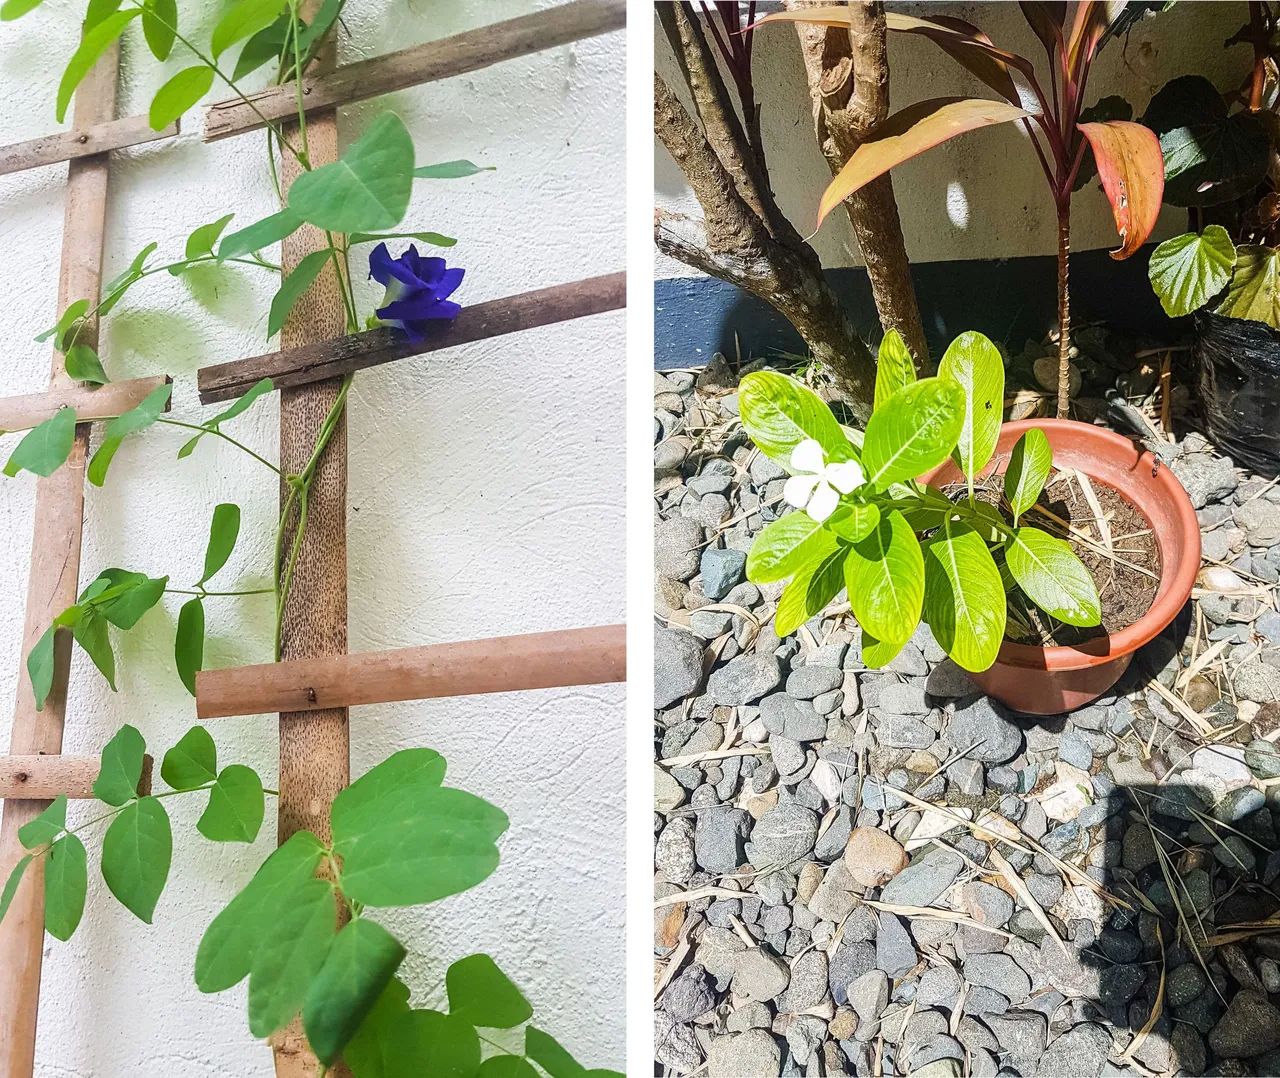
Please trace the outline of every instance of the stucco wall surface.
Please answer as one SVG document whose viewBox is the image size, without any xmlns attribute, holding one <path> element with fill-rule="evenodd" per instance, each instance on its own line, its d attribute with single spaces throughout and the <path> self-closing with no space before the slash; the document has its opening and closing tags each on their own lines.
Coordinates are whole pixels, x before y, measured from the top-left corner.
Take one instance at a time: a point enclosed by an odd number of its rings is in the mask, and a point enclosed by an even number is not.
<svg viewBox="0 0 1280 1078">
<path fill-rule="evenodd" d="M 894 168 L 893 180 L 909 257 L 915 262 L 1053 254 L 1056 250 L 1056 223 L 1047 184 L 1022 126 L 1005 124 L 962 135 Z M 1252 55 L 1246 46 L 1223 50 L 1223 42 L 1248 20 L 1247 4 L 1233 0 L 1184 0 L 1160 16 L 1139 22 L 1127 38 L 1109 41 L 1093 67 L 1086 96 L 1088 105 L 1115 93 L 1126 98 L 1140 117 L 1152 95 L 1170 79 L 1189 72 L 1206 75 L 1223 91 L 1236 85 L 1248 69 Z M 815 140 L 811 101 L 793 26 L 768 24 L 754 35 L 753 71 L 772 186 L 780 206 L 805 236 L 813 231 L 819 197 L 832 176 Z M 994 98 L 994 93 L 927 39 L 911 34 L 889 34 L 890 94 L 892 112 L 924 99 L 946 96 Z M 1043 72 L 1044 50 L 1014 3 L 916 3 L 891 3 L 892 10 L 919 15 L 946 14 L 962 18 L 981 27 L 996 45 L 1030 58 Z M 1096 181 L 1072 199 L 1072 240 L 1076 250 L 1119 246 L 1110 208 Z M 697 218 L 702 212 L 673 160 L 658 141 L 655 162 L 656 205 Z M 811 241 L 827 268 L 862 264 L 846 213 L 836 210 Z M 655 28 L 656 69 L 688 102 L 664 33 Z M 1152 238 L 1162 240 L 1185 229 L 1185 211 L 1165 206 Z M 655 251 L 656 278 L 699 276 L 698 272 Z"/>
<path fill-rule="evenodd" d="M 371 370 L 357 376 L 350 400 L 349 590 L 352 651 L 617 622 L 623 614 L 623 313 L 616 312 Z M 484 949 L 523 986 L 543 1026 L 591 1066 L 623 1064 L 623 688 L 605 686 L 352 709 L 352 766 L 357 775 L 402 747 L 430 745 L 449 759 L 449 782 L 488 798 L 511 815 L 498 872 L 475 890 L 415 911 L 388 911 L 383 918 L 411 947 L 403 972 L 421 1006 L 443 1004 L 443 972 L 453 959 Z M 468 304 L 623 267 L 623 34 L 615 33 L 353 107 L 341 113 L 347 143 L 383 108 L 395 109 L 411 128 L 422 164 L 464 157 L 499 169 L 464 181 L 418 181 L 406 223 L 459 237 L 447 258 L 469 271 L 457 298 Z M 211 845 L 194 831 L 201 805 L 174 798 L 174 868 L 150 928 L 112 900 L 98 873 L 94 839 L 86 917 L 70 944 L 47 940 L 36 1073 L 43 1078 L 269 1076 L 271 1053 L 247 1034 L 244 988 L 202 997 L 191 976 L 199 935 L 275 844 L 274 807 L 254 848 Z M 245 513 L 240 545 L 218 582 L 247 589 L 268 580 L 278 493 L 270 473 L 228 445 L 207 438 L 190 459 L 175 459 L 186 432 L 156 427 L 123 446 L 104 489 L 88 488 L 81 582 L 112 565 L 172 576 L 175 587 L 197 580 L 213 505 L 235 500 Z M 191 111 L 181 138 L 113 155 L 105 276 L 111 279 L 151 240 L 176 259 L 191 228 L 234 210 L 240 227 L 275 210 L 261 133 L 203 146 L 199 110 Z M 115 380 L 167 371 L 175 377 L 173 418 L 201 422 L 193 375 L 198 366 L 266 352 L 265 321 L 276 282 L 267 274 L 229 268 L 146 280 L 105 321 L 101 356 Z M 66 166 L 0 178 L 0 295 L 4 295 L 0 394 L 40 391 L 48 378 L 49 346 L 30 343 L 54 318 Z M 81 652 L 74 661 L 65 752 L 95 752 L 123 722 L 136 724 L 158 756 L 195 721 L 194 704 L 174 673 L 171 650 L 180 596 L 169 596 L 117 644 L 120 692 L 112 693 Z M 34 14 L 0 28 L 0 145 L 53 132 L 55 89 L 76 37 L 84 3 L 48 0 Z M 386 52 L 548 6 L 540 0 L 349 0 L 340 50 L 346 60 Z M 35 482 L 26 474 L 0 483 L 0 700 L 12 701 L 17 686 Z M 268 661 L 272 618 L 269 596 L 209 601 L 207 666 Z M 274 786 L 277 720 L 271 714 L 211 722 L 222 762 L 249 762 Z M 148 56 L 135 25 L 124 41 L 120 115 L 145 113 L 153 91 L 189 62 L 179 47 L 163 66 Z M 233 434 L 270 459 L 276 455 L 278 405 L 270 398 L 236 423 Z M 220 5 L 182 4 L 182 30 L 207 43 Z M 361 281 L 364 312 L 382 291 Z M 0 706 L 0 746 L 7 744 L 8 706 Z"/>
</svg>

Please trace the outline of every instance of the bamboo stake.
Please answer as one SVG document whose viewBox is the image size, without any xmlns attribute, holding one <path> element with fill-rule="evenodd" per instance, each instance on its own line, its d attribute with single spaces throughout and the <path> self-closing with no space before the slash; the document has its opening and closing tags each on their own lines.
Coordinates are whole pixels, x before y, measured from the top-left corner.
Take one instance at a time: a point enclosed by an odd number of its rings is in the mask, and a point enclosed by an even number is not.
<svg viewBox="0 0 1280 1078">
<path fill-rule="evenodd" d="M 83 521 L 84 479 L 90 426 L 77 424 L 74 445 L 66 463 L 48 478 L 37 479 L 31 563 L 22 649 L 25 658 L 58 613 L 76 601 Z M 43 939 L 43 868 L 33 862 L 19 886 L 0 931 L 0 1078 L 30 1078 L 33 1072 Z M 57 312 L 80 298 L 96 302 L 100 294 L 108 176 L 106 154 L 75 159 L 68 166 Z M 26 669 L 20 672 L 9 750 L 15 754 L 59 754 L 62 746 L 71 644 L 71 634 L 62 630 L 55 639 L 53 687 L 41 711 L 37 711 Z M 75 93 L 75 127 L 83 129 L 112 119 L 115 110 L 119 47 L 113 44 L 93 68 Z M 46 808 L 46 800 L 6 800 L 0 825 L 0 873 L 5 879 L 22 854 L 16 831 Z M 65 371 L 64 356 L 54 353 L 50 389 L 62 390 L 74 384 Z M 91 321 L 80 332 L 81 342 L 97 346 L 97 323 Z"/>
<path fill-rule="evenodd" d="M 28 429 L 50 418 L 63 407 L 73 407 L 78 421 L 85 422 L 113 418 L 137 406 L 149 393 L 172 380 L 165 376 L 155 376 L 108 384 L 97 388 L 90 388 L 79 383 L 66 384 L 50 388 L 47 392 L 0 399 L 0 431 L 16 431 Z"/>
<path fill-rule="evenodd" d="M 85 126 L 78 124 L 71 130 L 0 148 L 0 176 L 41 167 L 55 163 L 104 153 L 113 150 L 174 137 L 179 133 L 179 123 L 175 122 L 158 132 L 150 127 L 149 116 L 133 116 Z"/>
<path fill-rule="evenodd" d="M 88 799 L 93 797 L 92 786 L 98 775 L 101 761 L 99 756 L 33 755 L 0 756 L 0 799 L 14 798 L 49 800 L 62 793 L 71 799 Z M 139 785 L 139 794 L 145 796 L 151 790 L 152 757 L 145 753 L 143 772 Z"/>
<path fill-rule="evenodd" d="M 342 655 L 208 671 L 197 674 L 197 714 L 200 719 L 271 712 L 302 712 L 377 703 L 625 681 L 625 625 L 612 626 L 538 633 L 352 655 Z"/>
</svg>

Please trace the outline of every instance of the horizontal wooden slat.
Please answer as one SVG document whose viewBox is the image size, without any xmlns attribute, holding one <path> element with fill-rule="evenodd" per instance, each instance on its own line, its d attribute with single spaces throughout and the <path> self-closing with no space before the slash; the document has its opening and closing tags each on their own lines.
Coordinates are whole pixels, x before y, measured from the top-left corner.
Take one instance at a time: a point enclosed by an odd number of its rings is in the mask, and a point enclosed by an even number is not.
<svg viewBox="0 0 1280 1078">
<path fill-rule="evenodd" d="M 0 399 L 0 431 L 26 430 L 50 418 L 63 407 L 74 407 L 78 421 L 94 421 L 116 417 L 136 406 L 154 390 L 170 381 L 167 376 L 155 376 L 114 383 L 94 388 L 78 384 L 50 389 L 42 393 Z"/>
<path fill-rule="evenodd" d="M 16 755 L 0 757 L 0 799 L 11 798 L 46 800 L 64 794 L 73 799 L 85 799 L 93 797 L 92 786 L 99 772 L 100 757 L 85 755 Z M 144 756 L 143 772 L 138 789 L 142 795 L 150 794 L 153 762 L 149 754 Z"/>
<path fill-rule="evenodd" d="M 621 308 L 627 303 L 624 271 L 565 285 L 555 286 L 463 308 L 456 320 L 433 329 L 422 343 L 410 343 L 402 332 L 385 327 L 289 350 L 201 368 L 197 373 L 200 401 L 206 404 L 236 398 L 264 377 L 271 377 L 277 389 L 305 384 L 381 364 L 497 336 Z"/>
<path fill-rule="evenodd" d="M 0 175 L 23 171 L 59 162 L 173 137 L 180 132 L 178 121 L 159 131 L 151 129 L 148 116 L 132 116 L 108 121 L 77 130 L 63 132 L 0 148 Z"/>
<path fill-rule="evenodd" d="M 360 101 L 417 85 L 479 70 L 498 62 L 625 28 L 626 0 L 577 0 L 533 14 L 507 20 L 393 53 L 360 61 L 302 81 L 304 106 L 308 114 L 316 110 Z M 206 109 L 203 139 L 214 141 L 260 128 L 264 123 L 297 115 L 296 85 L 292 82 L 247 95 L 247 101 L 237 98 L 215 103 Z"/>
<path fill-rule="evenodd" d="M 625 625 L 615 625 L 523 635 L 205 671 L 197 675 L 197 715 L 201 718 L 280 712 L 294 712 L 409 700 L 625 681 Z"/>
</svg>

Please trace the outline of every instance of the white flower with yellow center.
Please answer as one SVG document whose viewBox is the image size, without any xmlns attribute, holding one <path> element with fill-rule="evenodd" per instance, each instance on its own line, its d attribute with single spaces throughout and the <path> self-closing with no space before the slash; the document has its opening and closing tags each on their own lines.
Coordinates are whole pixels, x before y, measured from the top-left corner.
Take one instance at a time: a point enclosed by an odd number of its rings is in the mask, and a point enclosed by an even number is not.
<svg viewBox="0 0 1280 1078">
<path fill-rule="evenodd" d="M 813 439 L 806 439 L 798 444 L 793 451 L 790 461 L 793 474 L 786 482 L 783 492 L 783 499 L 797 509 L 806 509 L 812 519 L 821 522 L 828 518 L 837 507 L 840 495 L 850 493 L 865 482 L 864 472 L 855 460 L 827 463 L 825 452 L 819 442 Z"/>
</svg>

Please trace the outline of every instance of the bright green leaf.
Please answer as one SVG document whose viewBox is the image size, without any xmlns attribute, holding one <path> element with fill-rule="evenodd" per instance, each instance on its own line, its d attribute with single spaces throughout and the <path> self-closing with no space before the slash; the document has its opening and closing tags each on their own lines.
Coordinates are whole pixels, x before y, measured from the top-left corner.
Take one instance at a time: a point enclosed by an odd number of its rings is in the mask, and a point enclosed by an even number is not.
<svg viewBox="0 0 1280 1078">
<path fill-rule="evenodd" d="M 825 522 L 825 526 L 846 542 L 855 543 L 864 539 L 875 529 L 881 518 L 880 508 L 874 503 L 842 502 Z"/>
<path fill-rule="evenodd" d="M 832 533 L 826 532 L 830 536 L 828 553 L 819 560 L 811 561 L 798 571 L 781 595 L 775 615 L 775 630 L 779 637 L 787 636 L 824 609 L 835 597 L 844 585 L 843 566 L 850 547 L 838 542 Z"/>
<path fill-rule="evenodd" d="M 65 357 L 65 366 L 68 376 L 76 381 L 93 385 L 103 385 L 110 381 L 95 350 L 86 344 L 77 343 L 70 348 Z"/>
<path fill-rule="evenodd" d="M 87 889 L 87 853 L 82 841 L 75 834 L 66 834 L 51 846 L 45 868 L 45 927 L 50 934 L 64 942 L 71 938 L 79 924 L 83 913 Z"/>
<path fill-rule="evenodd" d="M 43 0 L 7 0 L 0 8 L 0 21 L 13 21 L 28 13 L 40 4 Z"/>
<path fill-rule="evenodd" d="M 109 569 L 99 576 L 104 577 L 122 589 L 113 597 L 101 596 L 97 604 L 107 621 L 118 628 L 125 630 L 131 629 L 143 615 L 160 601 L 167 585 L 169 577 L 149 578 L 142 574 L 127 573 L 118 569 Z"/>
<path fill-rule="evenodd" d="M 808 439 L 819 441 L 829 461 L 844 461 L 855 457 L 852 448 L 827 404 L 813 392 L 793 379 L 771 371 L 758 371 L 743 377 L 739 389 L 739 408 L 743 424 L 752 440 L 766 456 L 790 470 L 791 456 L 797 445 Z"/>
<path fill-rule="evenodd" d="M 912 383 L 896 394 L 872 415 L 867 424 L 862 456 L 863 469 L 877 490 L 884 490 L 893 483 L 916 478 L 945 460 L 955 446 L 965 422 L 965 392 L 958 382 L 948 378 L 932 377 Z"/>
<path fill-rule="evenodd" d="M 209 255 L 213 253 L 213 249 L 226 226 L 235 215 L 227 214 L 213 222 L 200 226 L 191 232 L 187 239 L 184 254 L 187 259 L 195 259 L 204 255 Z"/>
<path fill-rule="evenodd" d="M 419 167 L 414 170 L 413 175 L 417 178 L 449 179 L 466 177 L 486 171 L 496 171 L 496 166 L 479 166 L 466 159 L 460 159 L 437 164 Z"/>
<path fill-rule="evenodd" d="M 334 1062 L 377 1002 L 407 953 L 402 945 L 381 926 L 362 916 L 350 922 L 338 933 L 318 974 L 313 980 L 304 1000 L 303 1011 L 304 1030 L 313 1052 L 326 1067 Z"/>
<path fill-rule="evenodd" d="M 13 450 L 4 469 L 4 475 L 11 477 L 16 476 L 22 469 L 47 478 L 66 462 L 74 443 L 76 422 L 75 409 L 64 407 L 58 410 L 54 416 L 31 429 Z"/>
<path fill-rule="evenodd" d="M 393 1029 L 402 1017 L 410 1013 L 408 988 L 397 978 L 393 977 L 344 1050 L 344 1061 L 356 1078 L 392 1078 L 404 1062 L 397 1053 L 392 1034 Z"/>
<path fill-rule="evenodd" d="M 284 209 L 224 237 L 219 246 L 217 257 L 219 261 L 241 257 L 278 243 L 301 227 L 303 220 L 289 209 Z"/>
<path fill-rule="evenodd" d="M 26 665 L 32 688 L 37 711 L 41 711 L 52 689 L 55 663 L 55 639 L 56 625 L 51 625 L 42 635 L 27 657 Z"/>
<path fill-rule="evenodd" d="M 119 807 L 137 796 L 144 763 L 145 739 L 134 726 L 126 724 L 112 737 L 102 751 L 99 773 L 93 785 L 94 796 L 109 805 Z"/>
<path fill-rule="evenodd" d="M 295 268 L 282 282 L 272 301 L 270 309 L 267 336 L 273 336 L 280 331 L 296 303 L 307 290 L 332 256 L 328 248 L 310 253 L 302 259 Z"/>
<path fill-rule="evenodd" d="M 887 514 L 867 537 L 853 546 L 843 569 L 851 607 L 858 622 L 877 639 L 897 650 L 910 638 L 919 624 L 924 596 L 924 563 L 919 541 L 900 511 L 894 510 Z"/>
<path fill-rule="evenodd" d="M 203 603 L 199 596 L 185 602 L 180 610 L 175 638 L 175 664 L 180 678 L 191 695 L 196 696 L 196 675 L 203 667 L 203 652 L 205 633 L 205 617 Z"/>
<path fill-rule="evenodd" d="M 118 10 L 121 5 L 121 0 L 89 0 L 82 28 L 85 33 L 94 28 L 106 18 Z"/>
<path fill-rule="evenodd" d="M 198 434 L 182 446 L 178 454 L 179 459 L 186 457 L 192 452 L 205 433 L 219 429 L 221 424 L 242 414 L 260 397 L 272 391 L 274 386 L 270 378 L 264 378 L 258 382 L 224 411 L 202 425 L 206 430 Z"/>
<path fill-rule="evenodd" d="M 1052 467 L 1052 450 L 1047 437 L 1041 429 L 1033 427 L 1028 429 L 1015 444 L 1004 477 L 1004 493 L 1012 509 L 1015 526 L 1022 514 L 1026 513 L 1037 501 Z"/>
<path fill-rule="evenodd" d="M 1101 615 L 1099 596 L 1092 576 L 1072 550 L 1069 543 L 1036 528 L 1023 526 L 1015 530 L 1006 547 L 1006 562 L 1013 577 L 1029 599 L 1058 620 L 1074 626 L 1091 626 L 1100 624 Z"/>
<path fill-rule="evenodd" d="M 129 804 L 115 817 L 104 836 L 102 851 L 102 874 L 113 895 L 142 921 L 149 924 L 169 873 L 172 850 L 172 836 L 169 818 L 161 802 L 149 795 Z"/>
<path fill-rule="evenodd" d="M 430 750 L 403 750 L 368 773 L 336 798 L 330 814 L 335 850 L 343 859 L 343 888 L 347 897 L 374 907 L 412 905 L 430 902 L 475 886 L 495 870 L 499 857 L 494 843 L 509 825 L 504 812 L 466 791 L 439 786 L 444 761 L 422 755 Z"/>
<path fill-rule="evenodd" d="M 152 391 L 139 405 L 116 418 L 107 426 L 102 444 L 94 454 L 88 469 L 88 480 L 96 486 L 102 486 L 112 459 L 126 437 L 139 432 L 155 423 L 168 404 L 172 391 L 172 384 L 165 384 Z"/>
<path fill-rule="evenodd" d="M 337 19 L 346 0 L 324 0 L 310 24 L 305 24 L 298 35 L 297 51 L 303 58 L 302 66 L 304 70 L 319 48 L 326 33 Z"/>
<path fill-rule="evenodd" d="M 317 227 L 343 233 L 355 233 L 392 228 L 400 222 L 406 212 L 412 191 L 414 150 L 411 136 L 401 119 L 393 113 L 383 113 L 372 122 L 363 136 L 346 151 L 340 160 L 300 175 L 289 190 L 288 208 Z"/>
<path fill-rule="evenodd" d="M 88 655 L 111 687 L 112 691 L 116 691 L 115 676 L 115 660 L 108 633 L 108 621 L 95 607 L 88 606 L 70 626 L 75 640 Z"/>
<path fill-rule="evenodd" d="M 305 881 L 291 897 L 271 932 L 264 936 L 252 957 L 248 998 L 249 1027 L 253 1037 L 264 1038 L 284 1027 L 301 1009 L 309 986 L 320 970 L 336 933 L 337 916 L 333 885 L 325 880 L 313 878 Z"/>
<path fill-rule="evenodd" d="M 207 807 L 197 823 L 198 831 L 212 842 L 253 842 L 256 838 L 264 817 L 264 794 L 260 778 L 253 769 L 243 765 L 233 764 L 223 769 L 211 790 Z"/>
<path fill-rule="evenodd" d="M 825 557 L 834 547 L 834 540 L 822 523 L 815 521 L 804 512 L 792 512 L 769 523 L 756 537 L 749 552 L 746 567 L 746 574 L 749 580 L 758 584 L 782 580 L 791 576 L 807 563 Z"/>
<path fill-rule="evenodd" d="M 474 954 L 454 962 L 447 971 L 446 980 L 450 1015 L 461 1019 L 473 1026 L 492 1028 L 511 1028 L 529 1020 L 533 1014 L 532 1008 L 516 986 L 501 971 L 491 957 L 485 954 Z"/>
<path fill-rule="evenodd" d="M 164 62 L 168 57 L 175 39 L 178 20 L 176 0 L 144 0 L 144 8 L 142 22 L 145 39 L 152 53 L 158 61 Z"/>
<path fill-rule="evenodd" d="M 267 63 L 279 58 L 283 51 L 286 39 L 289 35 L 289 13 L 286 11 L 269 26 L 259 31 L 249 38 L 240 52 L 231 78 L 237 82 Z"/>
<path fill-rule="evenodd" d="M 1216 309 L 1216 313 L 1227 317 L 1258 321 L 1269 325 L 1274 329 L 1280 329 L 1280 249 L 1251 245 L 1241 245 L 1236 252 L 1236 261 L 1226 295 Z"/>
<path fill-rule="evenodd" d="M 939 377 L 952 379 L 960 384 L 965 394 L 964 421 L 954 453 L 963 473 L 972 480 L 990 460 L 997 443 L 1002 422 L 1005 374 L 1002 357 L 994 344 L 980 332 L 968 331 L 955 338 L 947 349 L 939 365 Z"/>
<path fill-rule="evenodd" d="M 393 239 L 407 238 L 414 239 L 440 247 L 451 247 L 456 245 L 458 239 L 433 232 L 372 233 L 361 232 L 348 235 L 348 246 L 368 242 L 380 242 Z"/>
<path fill-rule="evenodd" d="M 877 410 L 897 392 L 918 379 L 914 362 L 899 331 L 891 328 L 885 334 L 878 353 L 873 410 Z"/>
<path fill-rule="evenodd" d="M 240 0 L 219 20 L 212 33 L 211 48 L 212 55 L 216 60 L 228 47 L 272 25 L 285 6 L 285 0 Z"/>
<path fill-rule="evenodd" d="M 217 756 L 215 744 L 210 734 L 202 727 L 197 725 L 192 727 L 164 756 L 161 768 L 161 778 L 174 790 L 190 790 L 215 780 L 217 776 Z"/>
<path fill-rule="evenodd" d="M 457 1016 L 432 1010 L 413 1010 L 399 1019 L 391 1031 L 391 1056 L 393 1063 L 388 1072 L 393 1078 L 415 1078 L 426 1075 L 436 1078 L 476 1078 L 481 1062 L 480 1042 L 475 1028 Z"/>
<path fill-rule="evenodd" d="M 53 337 L 55 349 L 59 351 L 65 350 L 64 336 L 73 323 L 84 317 L 90 306 L 88 299 L 82 299 L 73 302 L 65 309 L 54 326 L 44 331 L 33 340 L 37 343 L 41 343 Z"/>
<path fill-rule="evenodd" d="M 924 547 L 925 578 L 924 617 L 939 644 L 958 665 L 967 670 L 977 672 L 987 669 L 994 662 L 1003 639 L 1006 621 L 1006 598 L 999 571 L 985 542 L 973 528 L 962 522 L 947 520 Z"/>
<path fill-rule="evenodd" d="M 241 512 L 239 506 L 233 503 L 222 503 L 215 507 L 205 557 L 203 574 L 197 584 L 202 585 L 212 578 L 225 564 L 234 549 L 238 536 L 241 520 Z"/>
<path fill-rule="evenodd" d="M 293 834 L 266 859 L 247 886 L 222 910 L 205 931 L 198 948 L 195 966 L 195 979 L 200 992 L 213 993 L 230 988 L 249 975 L 254 954 L 262 941 L 273 933 L 280 916 L 298 890 L 312 877 L 324 854 L 324 848 L 310 831 L 300 831 Z"/>
<path fill-rule="evenodd" d="M 583 1078 L 584 1068 L 550 1035 L 531 1025 L 526 1027 L 525 1050 L 527 1057 L 537 1063 L 553 1078 Z"/>
<path fill-rule="evenodd" d="M 539 1073 L 524 1058 L 514 1055 L 494 1055 L 483 1061 L 477 1074 L 477 1078 L 540 1078 Z"/>
<path fill-rule="evenodd" d="M 37 816 L 18 829 L 18 840 L 25 849 L 32 850 L 54 840 L 66 827 L 67 798 L 65 794 L 59 794 L 48 807 Z"/>
<path fill-rule="evenodd" d="M 201 64 L 186 68 L 175 75 L 164 84 L 152 99 L 149 112 L 149 123 L 153 130 L 162 130 L 179 118 L 205 96 L 212 87 L 215 72 L 210 68 Z"/>
<path fill-rule="evenodd" d="M 33 854 L 26 854 L 18 860 L 10 874 L 0 895 L 0 922 L 2 922 L 26 870 L 33 860 Z"/>
<path fill-rule="evenodd" d="M 1226 229 L 1220 225 L 1209 225 L 1200 234 L 1188 233 L 1174 237 L 1160 244 L 1151 254 L 1148 270 L 1149 278 L 1166 314 L 1175 317 L 1186 315 L 1203 306 L 1226 287 L 1231 278 L 1236 259 L 1236 249 Z"/>
<path fill-rule="evenodd" d="M 58 123 L 63 123 L 72 98 L 79 84 L 111 45 L 117 39 L 132 20 L 142 14 L 142 8 L 132 8 L 126 11 L 113 13 L 85 32 L 78 47 L 68 64 L 61 79 L 57 93 L 56 118 Z"/>
<path fill-rule="evenodd" d="M 861 634 L 861 659 L 864 665 L 871 669 L 879 669 L 884 667 L 901 652 L 906 642 L 897 643 L 882 641 L 876 638 L 864 628 Z"/>
</svg>

